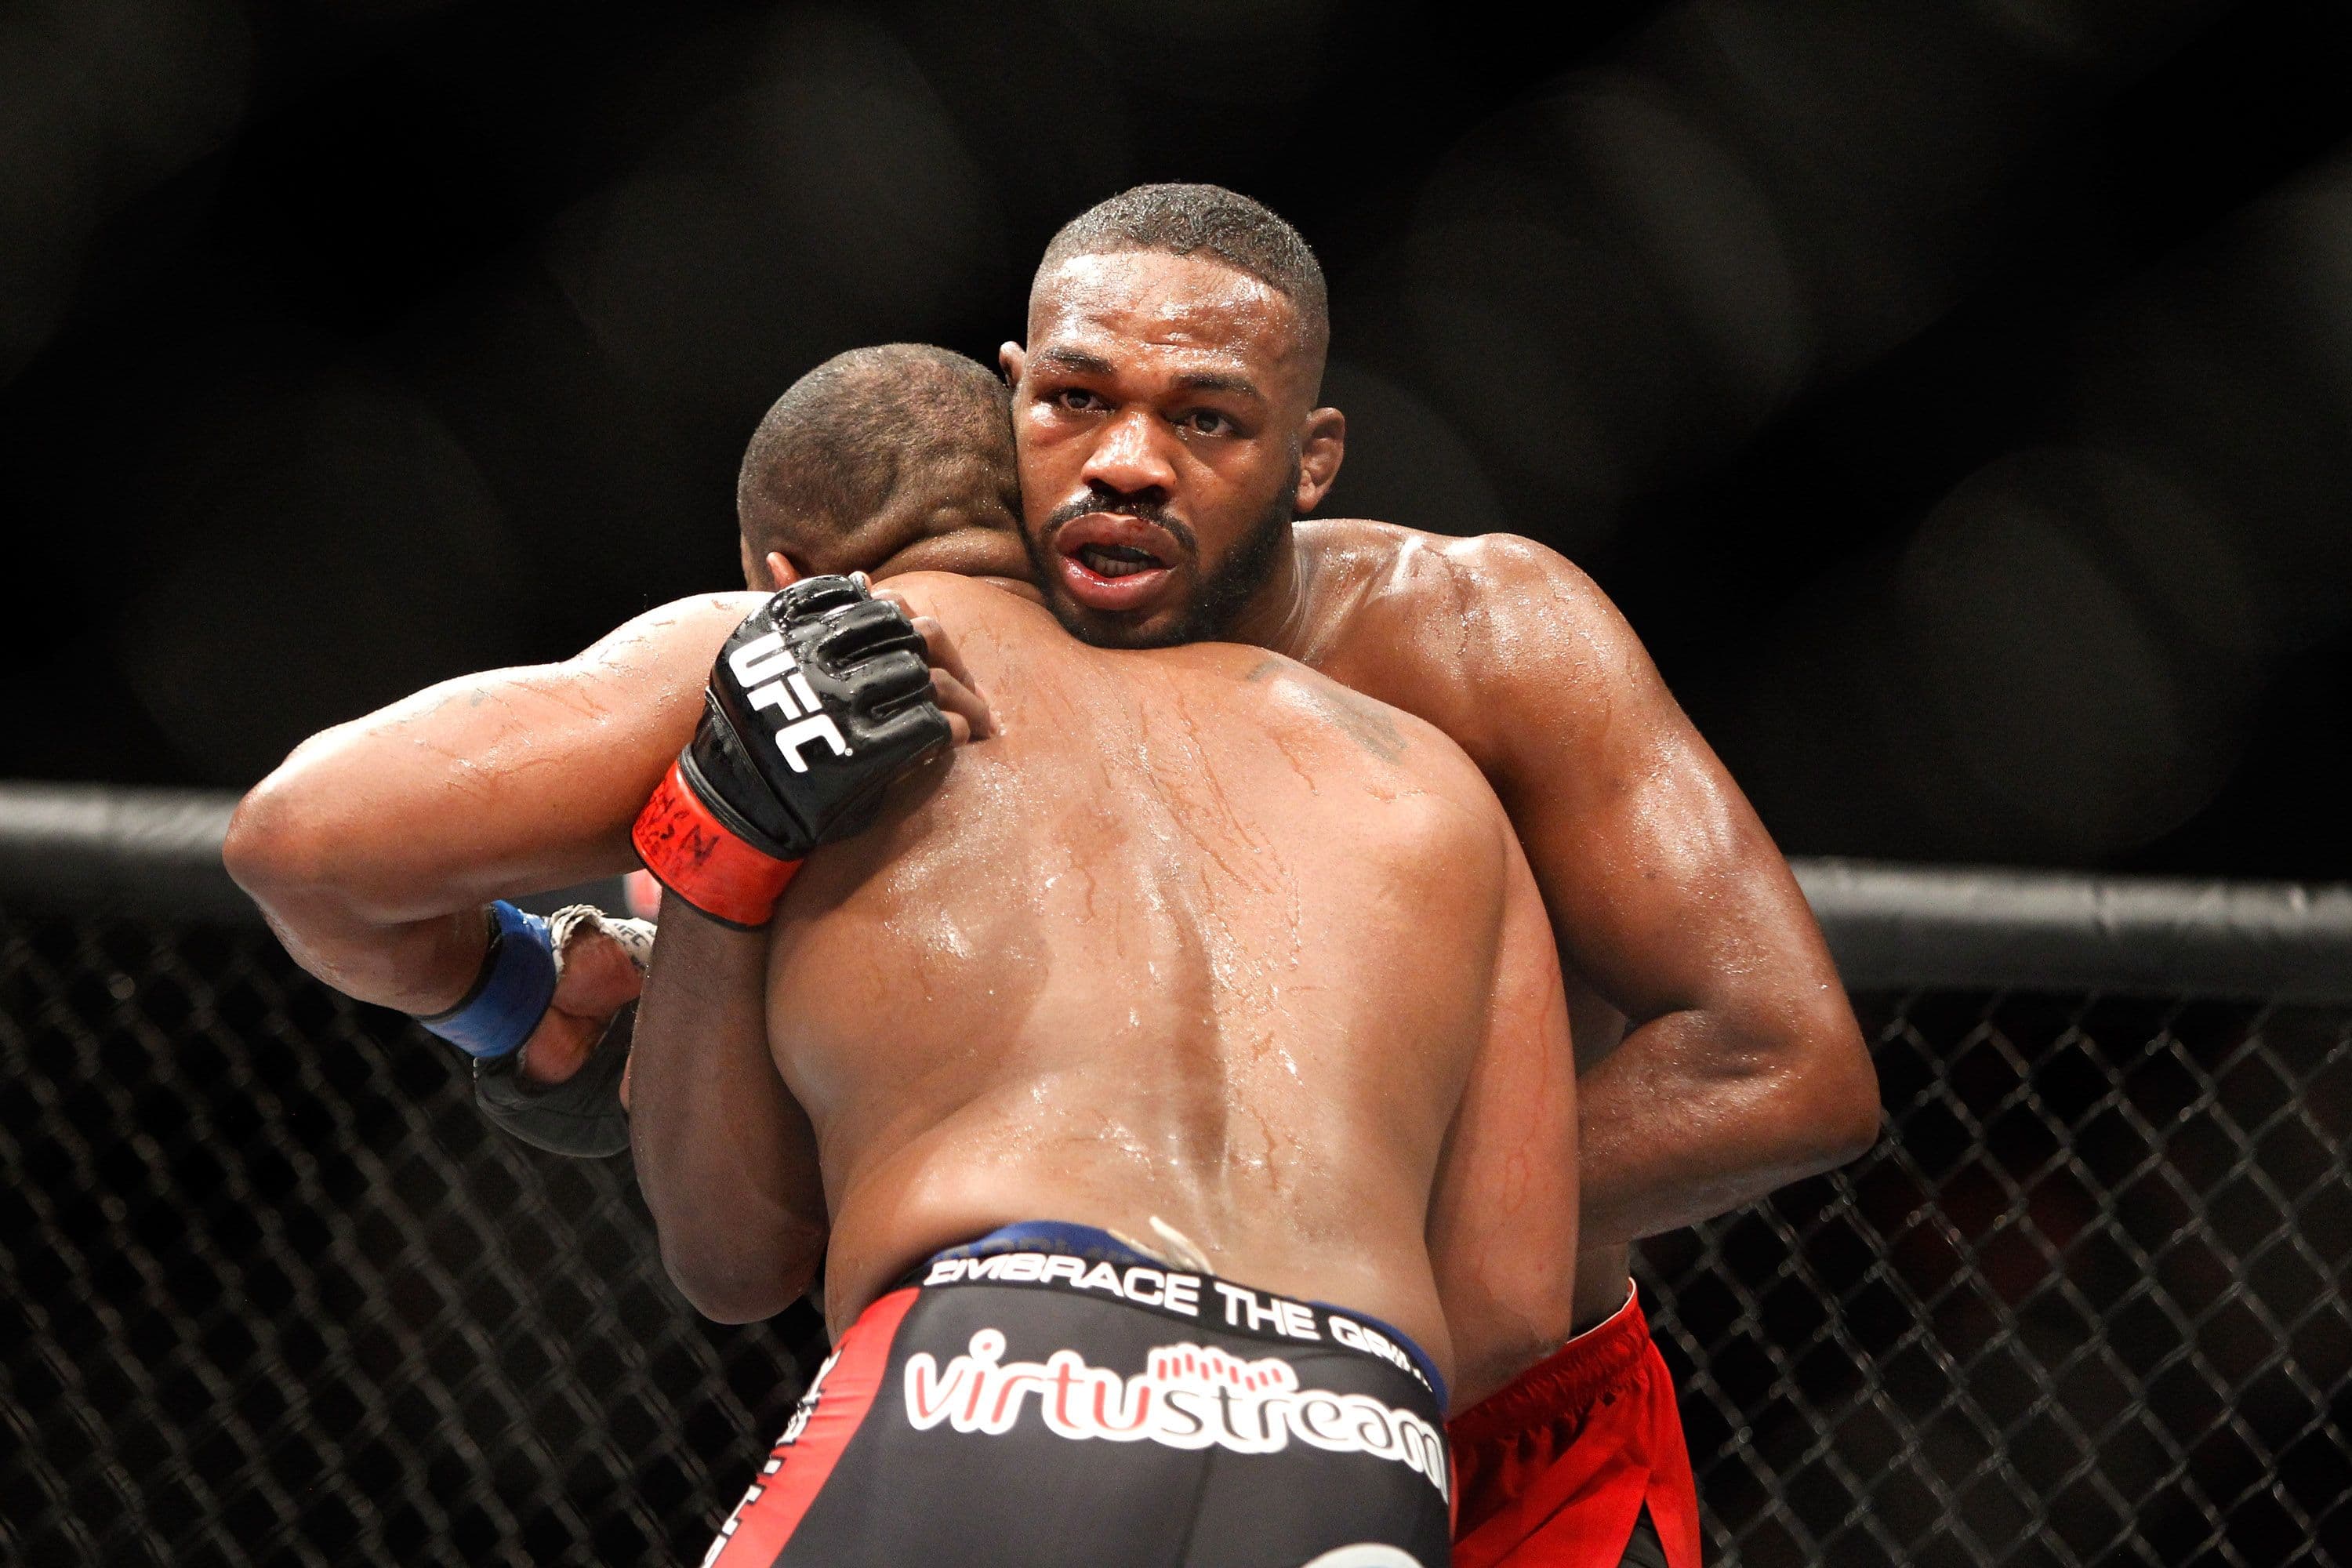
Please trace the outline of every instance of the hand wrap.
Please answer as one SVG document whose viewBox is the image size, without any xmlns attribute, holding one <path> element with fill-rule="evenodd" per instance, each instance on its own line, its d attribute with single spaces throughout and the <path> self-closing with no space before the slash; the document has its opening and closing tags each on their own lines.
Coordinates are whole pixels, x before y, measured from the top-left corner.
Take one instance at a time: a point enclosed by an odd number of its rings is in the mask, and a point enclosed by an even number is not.
<svg viewBox="0 0 2352 1568">
<path fill-rule="evenodd" d="M 536 1027 L 554 992 L 557 972 L 548 921 L 501 900 L 488 906 L 492 932 L 480 968 L 470 990 L 451 1009 L 415 1019 L 424 1027 L 477 1058 L 505 1057 L 517 1049 Z"/>
<path fill-rule="evenodd" d="M 764 925 L 801 859 L 815 847 L 854 835 L 871 822 L 890 783 L 950 740 L 948 721 L 933 698 L 924 644 L 903 613 L 846 577 L 804 578 L 779 592 L 739 626 L 715 662 L 698 732 L 641 811 L 631 835 L 639 856 L 664 888 L 706 915 L 741 929 Z"/>
<path fill-rule="evenodd" d="M 629 1057 L 637 1006 L 633 1000 L 616 1012 L 581 1068 L 560 1084 L 541 1084 L 523 1076 L 525 1051 L 475 1061 L 475 1099 L 485 1117 L 524 1142 L 551 1152 L 583 1158 L 609 1157 L 629 1147 L 629 1121 L 618 1092 Z M 593 906 L 574 905 L 559 911 L 550 923 L 555 964 L 559 974 L 572 939 L 583 927 L 601 931 L 619 942 L 641 975 L 648 964 L 656 928 L 643 920 L 605 918 Z"/>
</svg>

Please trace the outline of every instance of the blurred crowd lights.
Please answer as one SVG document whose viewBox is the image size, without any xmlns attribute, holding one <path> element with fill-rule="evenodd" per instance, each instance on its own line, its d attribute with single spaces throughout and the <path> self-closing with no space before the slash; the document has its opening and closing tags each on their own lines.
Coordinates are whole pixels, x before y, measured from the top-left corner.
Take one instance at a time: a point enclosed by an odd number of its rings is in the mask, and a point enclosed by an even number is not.
<svg viewBox="0 0 2352 1568">
<path fill-rule="evenodd" d="M 298 735 L 442 673 L 521 653 L 499 608 L 537 595 L 607 596 L 607 624 L 647 594 L 704 586 L 643 557 L 650 542 L 693 539 L 692 562 L 727 560 L 724 470 L 760 408 L 803 369 L 855 342 L 921 337 L 969 346 L 1007 336 L 1037 237 L 1087 202 L 1166 165 L 1171 128 L 1212 148 L 1297 133 L 1352 14 L 1331 0 L 1194 11 L 1053 1 L 971 12 L 950 5 L 744 7 L 636 71 L 600 113 L 616 131 L 529 244 L 362 344 L 202 342 L 132 440 L 120 505 L 168 542 L 120 616 L 113 657 L 170 741 L 224 784 L 248 778 Z M 1411 179 L 1395 233 L 1335 257 L 1333 398 L 1354 432 L 1335 508 L 1465 533 L 1508 528 L 1581 554 L 1616 540 L 1633 504 L 1718 463 L 1953 310 L 2000 252 L 2049 139 L 2225 8 L 2218 0 L 1959 0 L 1933 7 L 1694 0 L 1654 7 L 1625 36 L 1460 136 Z M 2278 660 L 2342 634 L 2352 602 L 2346 522 L 2352 343 L 2352 164 L 2335 162 L 2114 299 L 2066 349 L 2064 386 L 2013 388 L 2041 424 L 1800 596 L 1756 646 L 1726 657 L 1738 697 L 1723 731 L 1775 824 L 1813 847 L 2095 857 L 2146 843 L 2213 799 Z M 222 149 L 272 88 L 268 41 L 325 6 L 34 0 L 0 20 L 0 377 L 17 374 L 69 317 L 109 216 Z M 316 646 L 331 621 L 338 649 L 257 705 L 244 673 L 280 647 Z M 438 7 L 381 3 L 341 23 L 387 28 Z"/>
</svg>

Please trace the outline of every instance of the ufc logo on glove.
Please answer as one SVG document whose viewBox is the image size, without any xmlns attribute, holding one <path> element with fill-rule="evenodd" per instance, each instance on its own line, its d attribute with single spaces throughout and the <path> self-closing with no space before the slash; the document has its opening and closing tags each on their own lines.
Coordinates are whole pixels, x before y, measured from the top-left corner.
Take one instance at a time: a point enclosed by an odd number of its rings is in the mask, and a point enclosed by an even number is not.
<svg viewBox="0 0 2352 1568">
<path fill-rule="evenodd" d="M 874 599 L 857 581 L 832 576 L 804 579 L 777 593 L 740 624 L 714 662 L 699 726 L 636 818 L 631 839 L 648 870 L 677 898 L 709 917 L 746 929 L 764 925 L 803 857 L 823 845 L 854 835 L 873 820 L 892 781 L 950 742 L 950 727 L 935 699 L 923 640 L 897 605 Z"/>
<path fill-rule="evenodd" d="M 850 756 L 852 749 L 831 717 L 824 712 L 807 679 L 786 647 L 782 631 L 772 631 L 726 656 L 732 672 L 748 689 L 747 701 L 753 710 L 776 707 L 789 722 L 772 734 L 775 746 L 796 773 L 809 771 L 798 749 L 812 740 L 824 739 L 836 756 Z"/>
</svg>

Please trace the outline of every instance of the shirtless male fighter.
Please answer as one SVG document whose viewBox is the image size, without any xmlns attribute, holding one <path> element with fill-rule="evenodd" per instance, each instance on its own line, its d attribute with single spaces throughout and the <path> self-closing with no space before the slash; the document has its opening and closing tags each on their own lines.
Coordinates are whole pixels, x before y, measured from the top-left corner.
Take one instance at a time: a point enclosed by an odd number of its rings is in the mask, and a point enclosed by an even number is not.
<svg viewBox="0 0 2352 1568">
<path fill-rule="evenodd" d="M 1582 1254 L 1549 1261 L 1583 1332 L 1454 1423 L 1461 1564 L 1617 1562 L 1622 1553 L 1696 1568 L 1700 1549 L 1696 1501 L 1671 1382 L 1626 1286 L 1629 1241 L 1706 1218 L 1860 1153 L 1878 1130 L 1876 1079 L 1815 923 L 1782 859 L 1735 785 L 1673 700 L 1631 629 L 1589 579 L 1549 549 L 1507 536 L 1456 540 L 1367 521 L 1296 521 L 1328 492 L 1344 454 L 1345 419 L 1315 403 L 1329 331 L 1320 268 L 1293 229 L 1255 203 L 1213 186 L 1144 186 L 1113 198 L 1070 223 L 1050 244 L 1033 284 L 1027 345 L 1007 344 L 1025 548 L 1051 607 L 1084 638 L 1130 647 L 1210 634 L 1268 647 L 1439 727 L 1476 761 L 1507 809 L 1543 890 L 1570 979 L 1580 1078 Z M 913 563 L 1003 573 L 1007 552 L 965 512 L 894 508 L 892 525 L 845 534 L 810 525 L 797 497 L 770 485 L 756 441 L 740 495 L 747 574 L 776 548 L 804 570 L 890 572 Z M 739 1011 L 751 1008 L 756 974 L 738 979 Z"/>
<path fill-rule="evenodd" d="M 1274 553 L 1265 587 L 1288 613 L 1244 615 L 1263 637 L 1454 731 L 1504 793 L 1572 963 L 1630 1015 L 1635 1027 L 1612 1053 L 1601 1030 L 1585 1032 L 1585 1235 L 1579 1325 L 1606 1320 L 1454 1426 L 1465 1562 L 1590 1561 L 1624 1549 L 1643 1505 L 1665 1512 L 1669 1558 L 1695 1562 L 1697 1532 L 1670 1389 L 1623 1286 L 1623 1237 L 1688 1222 L 1852 1154 L 1875 1129 L 1873 1079 L 1806 910 L 1751 814 L 1665 694 L 1631 633 L 1590 584 L 1557 557 L 1518 540 L 1448 541 L 1370 522 L 1301 523 Z M 1041 267 L 1032 313 L 1031 350 L 1092 310 L 1092 357 L 1056 353 L 1023 384 L 1022 461 L 1033 526 L 1084 494 L 1159 511 L 1187 528 L 1168 564 L 1213 569 L 1274 511 L 1311 508 L 1334 475 L 1344 427 L 1312 405 L 1322 330 L 1320 276 L 1286 226 L 1230 194 L 1186 187 L 1130 192 L 1072 224 Z M 797 533 L 761 499 L 747 463 L 747 568 L 772 542 L 816 570 L 921 563 L 1003 573 L 1018 558 L 1012 541 L 960 518 L 908 516 L 853 534 Z M 1241 388 L 1202 383 L 1233 371 L 1276 416 L 1251 427 L 1232 422 Z M 1097 281 L 1107 268 L 1126 273 L 1129 299 L 1106 313 Z M 597 870 L 548 851 L 545 880 L 564 881 Z"/>
<path fill-rule="evenodd" d="M 454 1038 L 512 1015 L 505 993 L 538 970 L 507 929 L 472 976 L 370 972 L 333 906 L 363 889 L 461 885 L 477 840 L 512 848 L 606 816 L 622 784 L 649 794 L 634 842 L 678 900 L 719 920 L 775 926 L 768 953 L 774 1090 L 732 1095 L 704 1050 L 640 1055 L 637 1125 L 655 1140 L 677 1100 L 717 1089 L 724 1103 L 696 1129 L 730 1159 L 789 1176 L 753 1195 L 806 1216 L 811 1246 L 765 1263 L 796 1294 L 824 1252 L 835 1345 L 772 1469 L 712 1555 L 716 1563 L 1275 1564 L 1447 1562 L 1449 1478 L 1442 1420 L 1457 1335 L 1484 1365 L 1522 1364 L 1569 1331 L 1564 1304 L 1531 1262 L 1573 1250 L 1574 1201 L 1525 1214 L 1484 1199 L 1511 1163 L 1573 1165 L 1571 1079 L 1548 1069 L 1567 1049 L 1565 1005 L 1542 903 L 1506 817 L 1474 765 L 1436 731 L 1263 651 L 1217 644 L 1129 653 L 1086 647 L 1033 603 L 956 576 L 899 577 L 902 599 L 946 629 L 993 705 L 950 704 L 991 738 L 882 798 L 902 764 L 949 734 L 908 623 L 838 576 L 655 612 L 566 668 L 497 672 L 446 685 L 311 742 L 251 795 L 229 837 L 228 860 L 304 962 L 369 999 L 426 1006 Z M 686 1198 L 702 1224 L 743 1184 Z M 677 1201 L 647 1175 L 665 1235 Z"/>
<path fill-rule="evenodd" d="M 1675 703 L 1632 631 L 1588 578 L 1549 550 L 1508 537 L 1454 541 L 1368 521 L 1304 522 L 1339 469 L 1345 419 L 1316 403 L 1329 328 L 1320 270 L 1295 232 L 1255 204 L 1213 188 L 1163 185 L 1126 192 L 1076 219 L 1048 246 L 1033 286 L 1025 345 L 1006 344 L 1027 541 L 1051 607 L 1090 641 L 1126 647 L 1208 632 L 1265 647 L 1437 726 L 1477 763 L 1507 809 L 1544 895 L 1566 968 L 1628 1017 L 1622 1044 L 1599 1027 L 1580 1032 L 1583 1253 L 1575 1270 L 1576 1321 L 1595 1329 L 1454 1424 L 1461 1514 L 1456 1562 L 1616 1562 L 1644 1504 L 1674 1568 L 1697 1564 L 1697 1518 L 1672 1387 L 1627 1292 L 1627 1243 L 1717 1214 L 1859 1153 L 1877 1132 L 1876 1081 L 1830 957 L 1784 860 L 1725 771 Z"/>
</svg>

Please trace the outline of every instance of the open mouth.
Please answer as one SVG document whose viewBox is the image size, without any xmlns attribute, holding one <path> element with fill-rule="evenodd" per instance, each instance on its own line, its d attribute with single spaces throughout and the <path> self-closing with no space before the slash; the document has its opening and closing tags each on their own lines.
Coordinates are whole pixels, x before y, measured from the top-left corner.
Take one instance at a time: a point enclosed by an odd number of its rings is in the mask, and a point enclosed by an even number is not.
<svg viewBox="0 0 2352 1568">
<path fill-rule="evenodd" d="M 1166 563 L 1149 552 L 1133 546 L 1086 544 L 1073 552 L 1076 558 L 1097 575 L 1108 579 L 1115 579 L 1150 570 L 1164 569 Z"/>
<path fill-rule="evenodd" d="M 1092 513 L 1072 520 L 1059 530 L 1051 542 L 1060 560 L 1063 586 L 1078 604 L 1106 613 L 1137 612 L 1150 607 L 1171 585 L 1181 549 L 1174 536 L 1159 524 L 1121 513 Z"/>
</svg>

